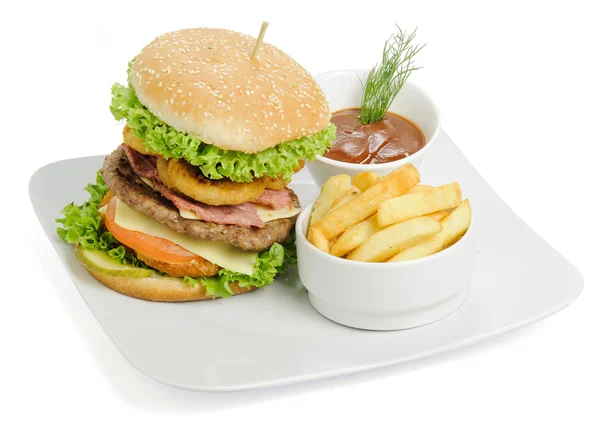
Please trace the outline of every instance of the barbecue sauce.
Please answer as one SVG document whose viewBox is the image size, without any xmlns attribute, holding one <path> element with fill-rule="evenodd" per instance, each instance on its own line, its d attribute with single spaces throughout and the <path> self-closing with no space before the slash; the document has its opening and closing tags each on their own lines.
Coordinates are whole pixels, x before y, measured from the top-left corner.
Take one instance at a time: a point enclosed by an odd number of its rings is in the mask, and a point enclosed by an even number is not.
<svg viewBox="0 0 600 444">
<path fill-rule="evenodd" d="M 358 164 L 377 164 L 391 162 L 404 158 L 419 151 L 426 143 L 423 133 L 417 126 L 408 120 L 396 114 L 387 113 L 382 120 L 369 124 L 362 124 L 359 119 L 361 110 L 352 108 L 338 111 L 332 114 L 331 122 L 336 125 L 336 138 L 331 148 L 325 153 L 325 157 L 342 162 Z"/>
</svg>

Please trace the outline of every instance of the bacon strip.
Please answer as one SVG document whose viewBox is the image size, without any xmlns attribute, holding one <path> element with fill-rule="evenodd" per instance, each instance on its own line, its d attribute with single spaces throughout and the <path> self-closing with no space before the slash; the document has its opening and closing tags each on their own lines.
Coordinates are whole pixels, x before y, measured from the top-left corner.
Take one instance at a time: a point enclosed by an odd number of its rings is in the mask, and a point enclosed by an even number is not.
<svg viewBox="0 0 600 444">
<path fill-rule="evenodd" d="M 171 190 L 162 183 L 159 177 L 155 157 L 137 152 L 126 145 L 123 145 L 125 151 L 128 159 L 134 171 L 138 176 L 151 180 L 154 187 L 161 195 L 172 202 L 176 208 L 193 212 L 203 221 L 226 225 L 234 225 L 263 228 L 265 224 L 260 218 L 255 207 L 250 203 L 246 203 L 238 205 L 231 205 L 217 206 L 209 205 L 192 200 L 182 195 Z M 275 197 L 268 196 L 264 202 L 270 202 L 274 205 L 280 205 L 283 199 Z"/>
<path fill-rule="evenodd" d="M 145 155 L 135 150 L 124 144 L 122 146 L 131 165 L 134 171 L 139 176 L 151 180 L 160 180 L 156 164 L 156 156 Z"/>
<path fill-rule="evenodd" d="M 286 208 L 292 209 L 292 201 L 290 195 L 287 190 L 283 189 L 284 190 L 266 190 L 256 199 L 252 201 L 252 203 L 269 207 L 275 210 Z"/>
<path fill-rule="evenodd" d="M 213 206 L 190 200 L 185 197 L 170 190 L 159 181 L 154 180 L 153 185 L 163 196 L 171 201 L 177 208 L 194 212 L 202 220 L 218 224 L 229 225 L 234 225 L 263 228 L 265 224 L 260 218 L 255 207 L 250 203 L 246 203 L 238 205 Z"/>
</svg>

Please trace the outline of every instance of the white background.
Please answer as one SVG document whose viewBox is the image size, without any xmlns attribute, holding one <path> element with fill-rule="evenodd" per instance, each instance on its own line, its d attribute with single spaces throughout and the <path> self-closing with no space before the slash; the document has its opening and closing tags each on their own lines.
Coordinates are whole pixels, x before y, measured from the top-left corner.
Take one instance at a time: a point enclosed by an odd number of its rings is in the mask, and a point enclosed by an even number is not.
<svg viewBox="0 0 600 444">
<path fill-rule="evenodd" d="M 117 442 L 315 442 L 554 442 L 599 443 L 600 364 L 598 194 L 600 70 L 598 62 L 599 28 L 592 1 L 437 1 L 305 2 L 225 1 L 123 5 L 47 2 L 43 5 L 4 6 L 0 15 L 2 128 L 1 163 L 2 216 L 0 220 L 3 244 L 0 322 L 0 409 L 2 442 Z M 44 164 L 65 158 L 108 153 L 120 142 L 119 130 L 108 110 L 110 85 L 125 80 L 126 63 L 156 35 L 176 28 L 198 26 L 225 27 L 256 35 L 262 19 L 272 22 L 265 38 L 293 56 L 311 72 L 348 68 L 368 68 L 378 59 L 383 42 L 394 29 L 394 21 L 407 30 L 419 26 L 418 41 L 429 43 L 418 59 L 426 68 L 412 77 L 429 91 L 441 110 L 445 130 L 499 194 L 529 224 L 579 268 L 587 283 L 582 295 L 573 305 L 542 322 L 470 347 L 404 365 L 300 385 L 241 393 L 207 394 L 182 391 L 158 384 L 133 369 L 112 345 L 75 290 L 38 225 L 28 199 L 27 186 L 30 175 Z"/>
</svg>

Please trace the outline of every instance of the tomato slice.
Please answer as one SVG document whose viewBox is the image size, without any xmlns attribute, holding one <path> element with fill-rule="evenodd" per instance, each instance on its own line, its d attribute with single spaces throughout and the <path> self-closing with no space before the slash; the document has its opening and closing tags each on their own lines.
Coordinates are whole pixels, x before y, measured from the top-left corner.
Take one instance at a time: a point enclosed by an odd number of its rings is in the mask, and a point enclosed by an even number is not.
<svg viewBox="0 0 600 444">
<path fill-rule="evenodd" d="M 121 243 L 144 255 L 156 260 L 173 264 L 187 264 L 195 260 L 203 259 L 194 253 L 166 239 L 148 235 L 142 232 L 129 230 L 117 225 L 114 220 L 116 212 L 117 198 L 113 197 L 110 201 L 107 208 L 105 220 L 105 224 L 108 231 Z"/>
</svg>

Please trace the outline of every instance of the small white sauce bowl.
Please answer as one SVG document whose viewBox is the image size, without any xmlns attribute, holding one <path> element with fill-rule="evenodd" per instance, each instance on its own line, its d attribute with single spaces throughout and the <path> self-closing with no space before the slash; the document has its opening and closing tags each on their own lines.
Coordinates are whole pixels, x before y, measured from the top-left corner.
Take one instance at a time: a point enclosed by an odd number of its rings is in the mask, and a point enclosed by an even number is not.
<svg viewBox="0 0 600 444">
<path fill-rule="evenodd" d="M 421 326 L 443 318 L 457 309 L 465 299 L 468 293 L 469 284 L 474 272 L 476 250 L 472 219 L 470 228 L 460 240 L 448 248 L 431 256 L 411 261 L 392 263 L 371 263 L 351 261 L 326 254 L 309 243 L 306 236 L 313 203 L 302 211 L 296 223 L 297 251 L 299 275 L 303 284 L 307 289 L 310 302 L 317 311 L 330 320 L 351 327 L 372 330 L 397 330 Z"/>
<path fill-rule="evenodd" d="M 440 127 L 439 111 L 429 96 L 419 87 L 408 80 L 390 107 L 389 111 L 408 119 L 419 127 L 424 134 L 426 141 L 425 146 L 414 154 L 405 158 L 392 162 L 380 164 L 354 164 L 337 161 L 319 155 L 314 162 L 308 162 L 308 169 L 317 185 L 321 187 L 330 176 L 340 174 L 346 174 L 352 177 L 356 174 L 363 171 L 371 171 L 385 176 L 408 162 L 419 168 L 428 151 L 436 142 Z M 344 70 L 322 73 L 314 77 L 323 90 L 329 103 L 332 112 L 350 108 L 360 108 L 363 87 L 369 72 L 368 70 Z"/>
</svg>

